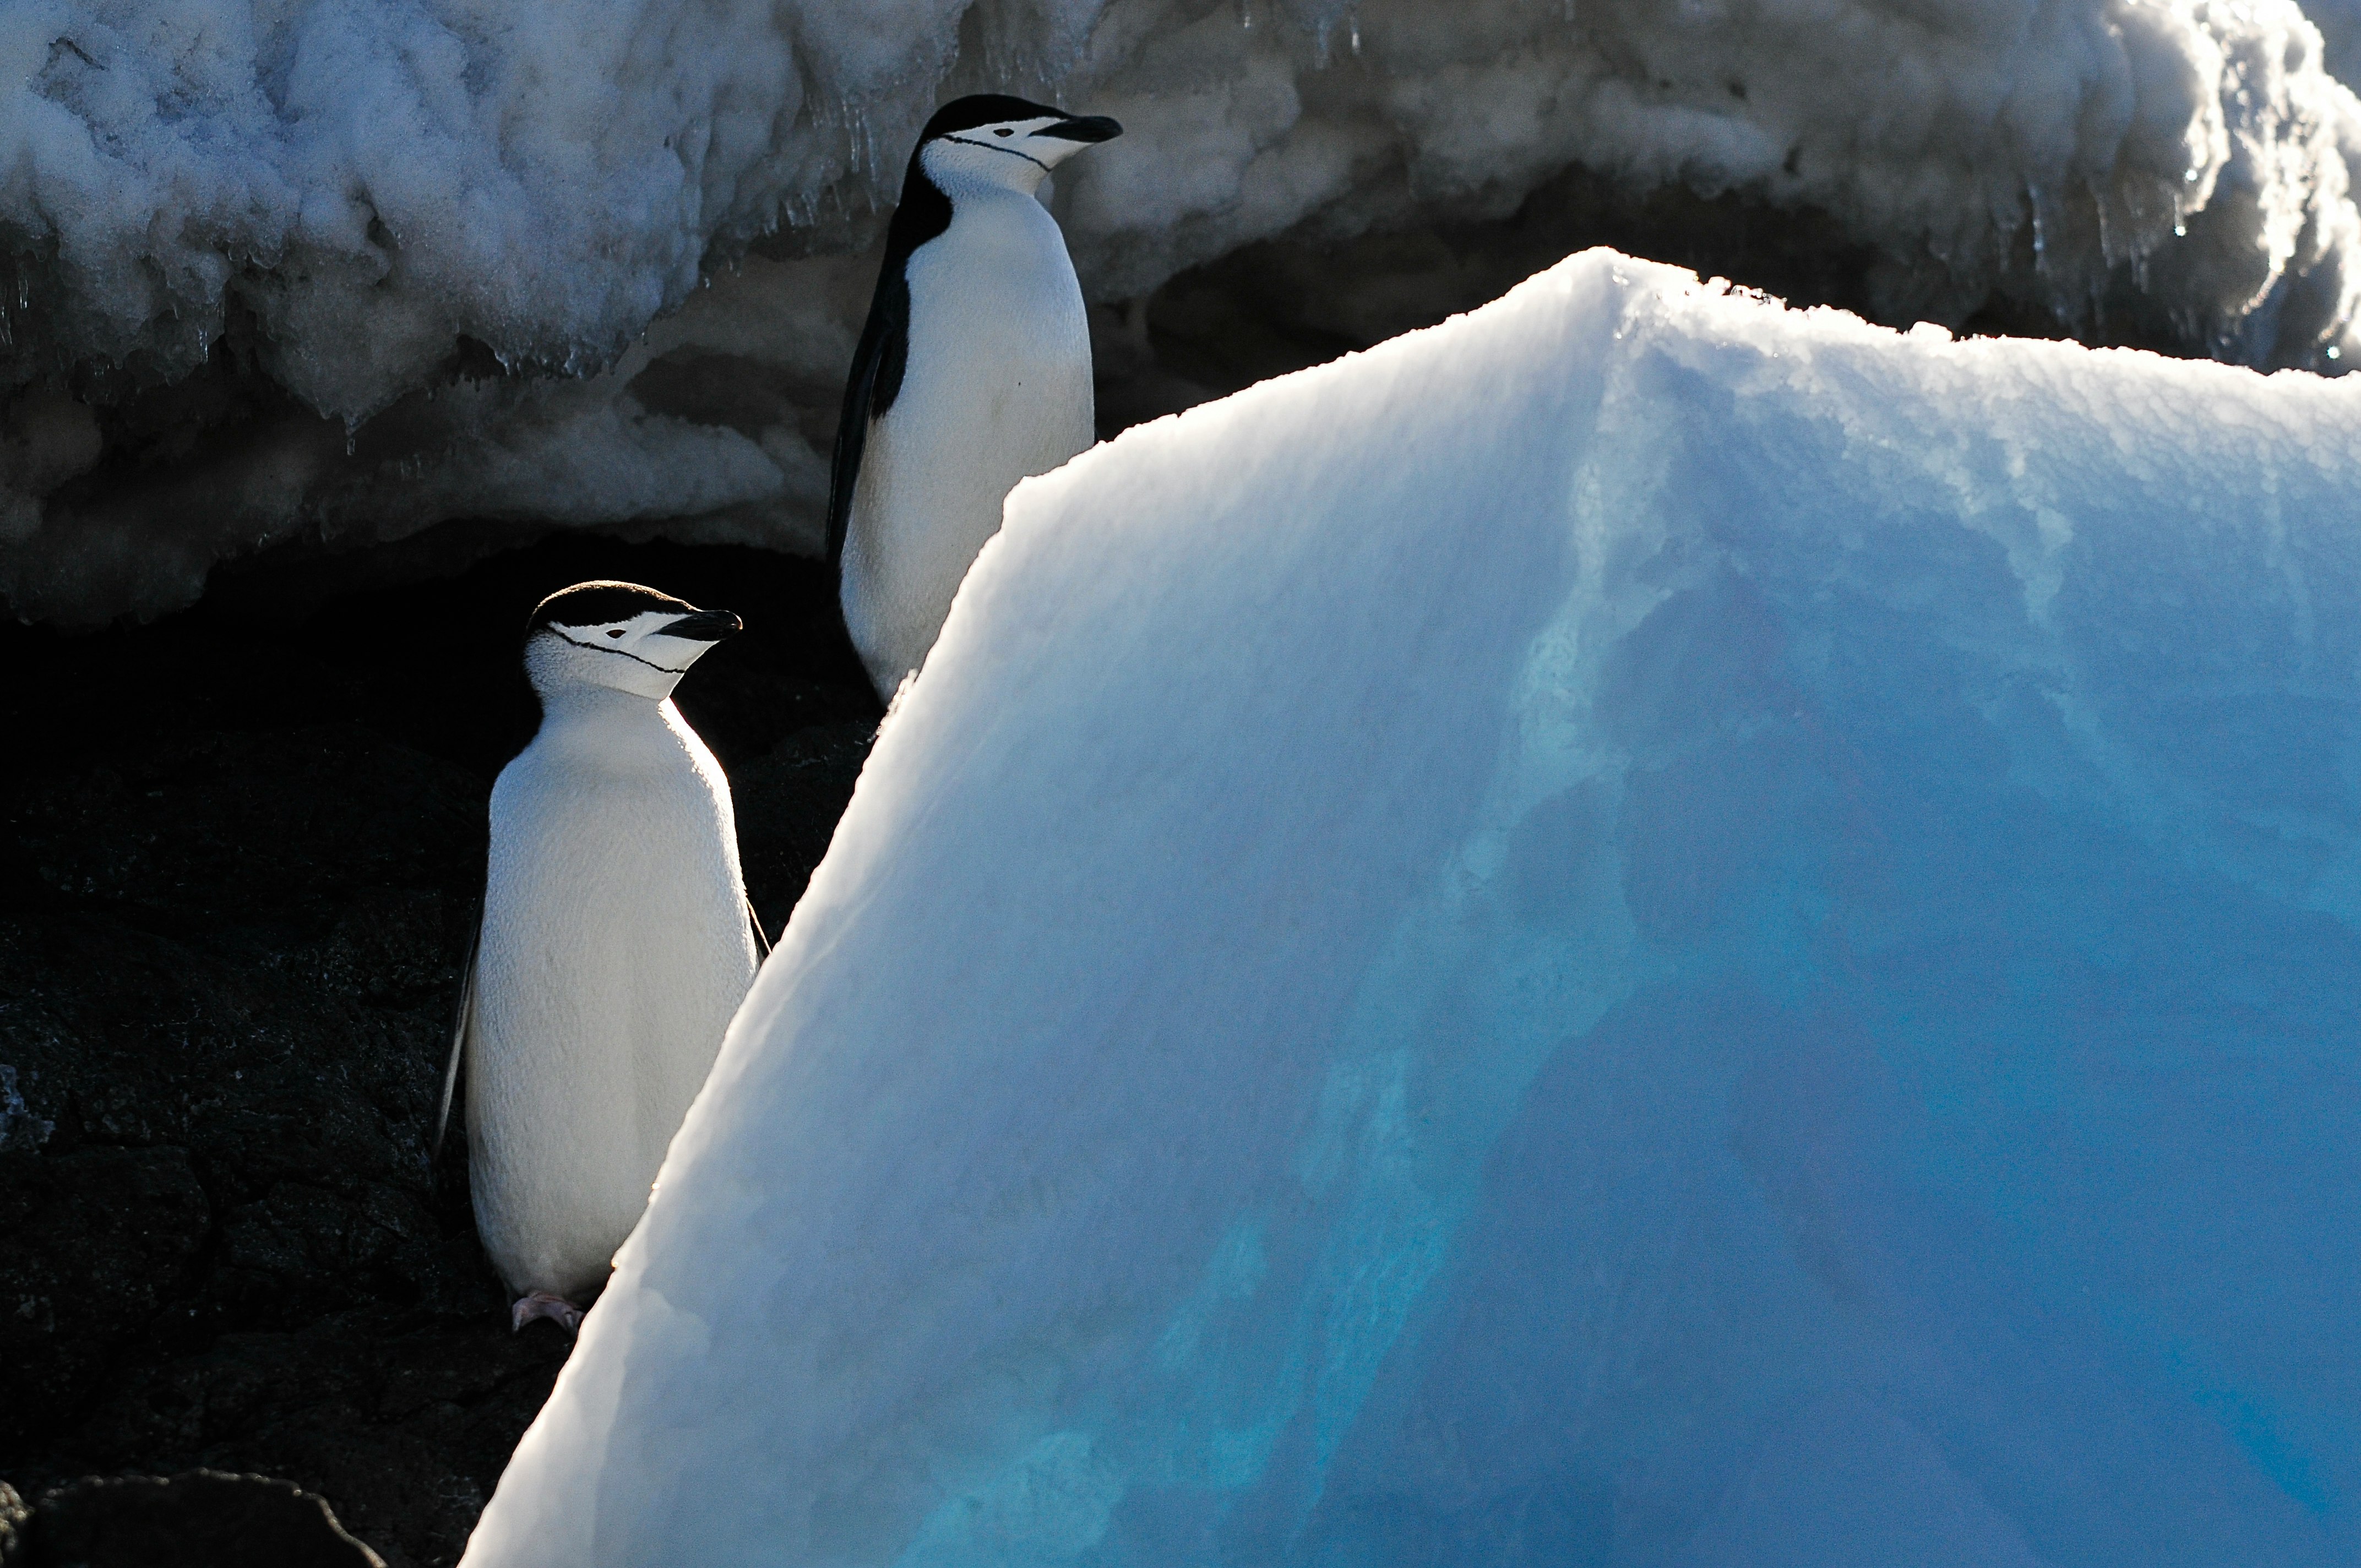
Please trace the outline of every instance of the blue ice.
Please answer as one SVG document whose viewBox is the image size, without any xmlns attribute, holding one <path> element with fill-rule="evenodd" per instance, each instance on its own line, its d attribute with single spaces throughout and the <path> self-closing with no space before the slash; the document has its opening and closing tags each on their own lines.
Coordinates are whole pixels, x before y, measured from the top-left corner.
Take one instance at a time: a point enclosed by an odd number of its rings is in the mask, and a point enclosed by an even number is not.
<svg viewBox="0 0 2361 1568">
<path fill-rule="evenodd" d="M 1594 251 L 1446 325 L 1136 431 L 1017 490 L 925 672 L 889 720 L 831 850 L 733 1030 L 609 1292 L 471 1543 L 467 1563 L 1345 1568 L 2350 1564 L 2361 1530 L 2361 384 L 1861 324 Z"/>
</svg>

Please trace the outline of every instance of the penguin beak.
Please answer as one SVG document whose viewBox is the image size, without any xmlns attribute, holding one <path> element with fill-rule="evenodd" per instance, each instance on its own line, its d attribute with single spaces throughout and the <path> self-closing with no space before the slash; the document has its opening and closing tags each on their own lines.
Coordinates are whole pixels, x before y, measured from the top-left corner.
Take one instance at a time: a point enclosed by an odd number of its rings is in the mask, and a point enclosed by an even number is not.
<svg viewBox="0 0 2361 1568">
<path fill-rule="evenodd" d="M 1108 141 L 1123 134 L 1121 125 L 1111 116 L 1073 117 L 1052 124 L 1032 134 L 1045 137 L 1050 137 L 1085 144 Z"/>
<path fill-rule="evenodd" d="M 658 629 L 656 634 L 688 641 L 715 642 L 742 630 L 742 621 L 736 614 L 724 610 L 701 610 L 676 620 Z"/>
</svg>

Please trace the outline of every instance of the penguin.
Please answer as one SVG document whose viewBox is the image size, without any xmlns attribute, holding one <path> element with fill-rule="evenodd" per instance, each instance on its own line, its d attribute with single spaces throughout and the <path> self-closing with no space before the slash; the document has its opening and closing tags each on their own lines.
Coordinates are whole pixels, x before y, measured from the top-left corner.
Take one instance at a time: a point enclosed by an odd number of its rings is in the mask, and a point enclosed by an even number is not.
<svg viewBox="0 0 2361 1568">
<path fill-rule="evenodd" d="M 1094 416 L 1091 345 L 1082 292 L 1059 225 L 1035 196 L 1043 179 L 1073 152 L 1122 133 L 1107 116 L 1077 117 L 1016 97 L 964 96 L 940 108 L 926 125 L 910 159 L 868 317 L 851 368 L 833 455 L 828 539 L 847 628 L 882 700 L 887 699 L 932 647 L 963 575 L 1000 524 L 1003 500 L 1019 479 L 1057 467 L 1093 444 Z"/>
<path fill-rule="evenodd" d="M 526 627 L 522 661 L 543 711 L 537 733 L 499 775 L 490 796 L 488 873 L 478 930 L 463 982 L 434 1141 L 438 1150 L 465 1060 L 469 1176 L 479 1237 L 512 1295 L 511 1327 L 547 1316 L 572 1333 L 647 1203 L 661 1163 L 756 971 L 760 934 L 743 887 L 730 788 L 719 765 L 669 698 L 685 672 L 741 621 L 637 585 L 598 580 L 570 586 L 539 603 Z"/>
</svg>

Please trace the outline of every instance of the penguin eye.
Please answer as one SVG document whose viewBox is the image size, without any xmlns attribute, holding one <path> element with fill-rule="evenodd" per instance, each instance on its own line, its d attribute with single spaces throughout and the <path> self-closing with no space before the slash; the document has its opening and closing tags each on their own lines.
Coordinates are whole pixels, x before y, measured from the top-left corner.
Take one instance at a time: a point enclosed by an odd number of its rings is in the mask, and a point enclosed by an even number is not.
<svg viewBox="0 0 2361 1568">
<path fill-rule="evenodd" d="M 624 636 L 624 630 L 620 628 L 609 630 L 606 634 L 613 639 L 620 639 Z"/>
<path fill-rule="evenodd" d="M 1009 127 L 997 127 L 994 131 L 995 135 L 1002 137 L 1007 137 L 1014 134 L 1013 129 Z"/>
</svg>

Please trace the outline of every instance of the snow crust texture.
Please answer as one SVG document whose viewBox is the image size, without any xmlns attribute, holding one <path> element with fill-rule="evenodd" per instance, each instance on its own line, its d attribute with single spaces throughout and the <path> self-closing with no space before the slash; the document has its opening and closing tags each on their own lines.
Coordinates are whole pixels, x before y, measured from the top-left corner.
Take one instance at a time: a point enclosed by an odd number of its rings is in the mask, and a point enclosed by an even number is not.
<svg viewBox="0 0 2361 1568">
<path fill-rule="evenodd" d="M 1504 213 L 1575 162 L 1646 189 L 1743 192 L 1775 207 L 1822 210 L 1877 257 L 1879 315 L 1958 323 L 1995 296 L 2032 303 L 2081 331 L 2144 313 L 2191 348 L 2246 364 L 2327 367 L 2347 345 L 2360 280 L 2350 160 L 2361 133 L 2354 95 L 2323 69 L 2322 35 L 2289 0 L 1725 0 L 1559 5 L 1523 0 L 25 0 L 0 12 L 0 391 L 13 397 L 0 449 L 0 590 L 21 613 L 82 621 L 187 602 L 214 560 L 301 534 L 347 545 L 400 538 L 454 516 L 606 525 L 660 521 L 676 534 L 811 546 L 829 422 L 868 280 L 830 261 L 870 242 L 917 125 L 941 93 L 1007 86 L 1123 117 L 1131 133 L 1061 176 L 1057 200 L 1093 299 L 1133 302 L 1180 270 L 1276 234 L 1342 236 L 1455 212 Z M 187 394 L 114 414 L 162 387 Z"/>
<path fill-rule="evenodd" d="M 2361 865 L 2361 386 L 2074 346 L 1892 333 L 1592 251 L 1470 316 L 1129 433 L 1016 491 L 925 670 L 887 721 L 848 814 L 667 1160 L 653 1206 L 469 1545 L 468 1568 L 534 1564 L 2343 1564 L 2361 1550 L 2361 1348 L 2356 1335 Z"/>
</svg>

